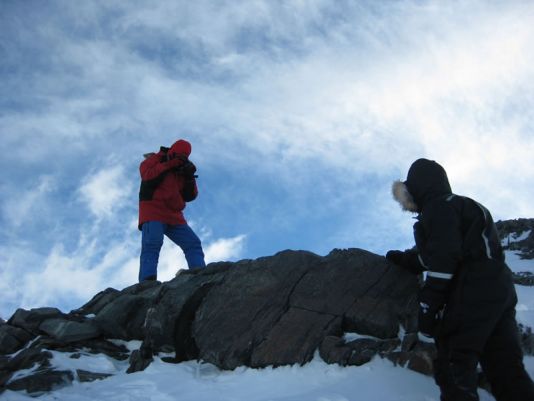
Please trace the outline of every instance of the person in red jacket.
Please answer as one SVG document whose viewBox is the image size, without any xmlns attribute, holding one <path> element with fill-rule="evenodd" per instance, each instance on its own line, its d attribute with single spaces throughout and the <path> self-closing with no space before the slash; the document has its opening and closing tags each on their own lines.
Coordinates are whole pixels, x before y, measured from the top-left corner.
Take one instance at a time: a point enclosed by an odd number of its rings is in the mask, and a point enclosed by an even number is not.
<svg viewBox="0 0 534 401">
<path fill-rule="evenodd" d="M 196 166 L 188 159 L 191 152 L 191 144 L 181 138 L 169 148 L 161 147 L 159 152 L 145 155 L 146 159 L 140 164 L 141 185 L 139 195 L 139 228 L 142 232 L 142 246 L 140 260 L 139 282 L 157 279 L 157 266 L 164 235 L 168 237 L 183 250 L 189 269 L 201 268 L 205 267 L 204 255 L 200 239 L 189 226 L 184 218 L 183 211 L 187 202 L 194 200 L 198 194 L 195 176 Z"/>
</svg>

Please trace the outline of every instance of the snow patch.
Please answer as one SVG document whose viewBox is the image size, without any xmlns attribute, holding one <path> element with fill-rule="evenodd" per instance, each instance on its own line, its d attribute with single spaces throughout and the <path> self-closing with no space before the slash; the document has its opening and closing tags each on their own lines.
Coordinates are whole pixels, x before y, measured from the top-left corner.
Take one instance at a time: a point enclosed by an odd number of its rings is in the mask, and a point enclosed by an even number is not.
<svg viewBox="0 0 534 401">
<path fill-rule="evenodd" d="M 345 343 L 361 339 L 369 339 L 377 341 L 381 341 L 381 339 L 379 338 L 367 335 L 363 335 L 358 333 L 352 332 L 347 332 L 343 334 L 343 339 Z"/>
<path fill-rule="evenodd" d="M 115 374 L 125 370 L 128 366 L 128 362 L 119 361 L 102 354 L 98 354 L 69 353 L 54 351 L 49 351 L 52 355 L 51 363 L 57 370 L 69 370 L 75 373 L 78 369 L 92 372 L 93 373 Z M 80 357 L 72 357 L 76 354 Z"/>
<path fill-rule="evenodd" d="M 520 272 L 534 272 L 534 259 L 521 259 L 519 252 L 511 251 L 505 251 L 505 259 L 507 264 L 513 272 L 519 273 Z"/>
<path fill-rule="evenodd" d="M 125 340 L 115 339 L 108 340 L 118 346 L 124 346 L 131 352 L 135 350 L 137 350 L 141 347 L 142 341 L 138 340 L 124 341 Z"/>
<path fill-rule="evenodd" d="M 509 245 L 509 244 L 522 241 L 526 239 L 530 236 L 532 230 L 528 230 L 521 233 L 512 233 L 502 240 L 502 245 L 505 246 Z"/>
</svg>

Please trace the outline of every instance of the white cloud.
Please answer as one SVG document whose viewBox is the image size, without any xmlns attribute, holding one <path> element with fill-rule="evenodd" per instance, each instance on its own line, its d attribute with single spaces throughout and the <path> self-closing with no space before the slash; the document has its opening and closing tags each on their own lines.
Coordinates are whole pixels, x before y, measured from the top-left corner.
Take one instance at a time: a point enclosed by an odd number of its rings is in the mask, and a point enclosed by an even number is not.
<svg viewBox="0 0 534 401">
<path fill-rule="evenodd" d="M 208 244 L 204 251 L 205 253 L 205 258 L 207 263 L 217 261 L 223 261 L 233 259 L 240 256 L 242 252 L 245 243 L 246 235 L 240 235 L 230 238 L 222 238 Z"/>
<path fill-rule="evenodd" d="M 5 199 L 2 208 L 3 215 L 7 222 L 15 227 L 19 227 L 23 224 L 43 217 L 43 213 L 47 208 L 47 196 L 56 189 L 56 184 L 53 176 L 40 176 L 36 185 L 30 189 L 23 189 L 21 192 L 19 188 L 9 190 L 5 189 L 6 193 Z"/>
<path fill-rule="evenodd" d="M 0 103 L 0 145 L 7 150 L 1 163 L 7 174 L 2 215 L 12 227 L 20 228 L 38 214 L 65 216 L 59 225 L 63 235 L 81 239 L 71 247 L 46 232 L 27 240 L 28 253 L 46 240 L 56 252 L 25 264 L 22 250 L 17 251 L 16 269 L 26 269 L 20 279 L 10 275 L 9 283 L 26 284 L 35 294 L 27 298 L 27 304 L 56 299 L 68 293 L 70 284 L 85 297 L 103 286 L 131 283 L 137 279 L 140 236 L 135 235 L 134 184 L 130 174 L 141 155 L 184 135 L 194 143 L 193 155 L 200 171 L 200 186 L 210 181 L 214 186 L 202 189 L 198 202 L 213 216 L 225 222 L 239 214 L 253 226 L 293 224 L 306 227 L 309 213 L 323 213 L 325 199 L 329 210 L 344 216 L 328 239 L 379 250 L 389 241 L 404 245 L 410 224 L 387 193 L 392 179 L 404 177 L 411 162 L 418 157 L 431 157 L 446 167 L 454 190 L 485 203 L 497 218 L 534 217 L 533 123 L 534 119 L 534 4 L 522 1 L 494 2 L 471 0 L 460 2 L 343 2 L 319 1 L 277 2 L 259 1 L 244 2 L 160 2 L 60 4 L 61 11 L 52 17 L 47 7 L 35 8 L 38 24 L 9 32 L 9 24 L 0 24 L 1 32 L 12 38 L 5 56 L 13 75 L 0 75 L 0 82 L 10 89 L 10 103 Z M 244 237 L 225 232 L 224 238 L 204 237 L 207 261 L 253 256 L 258 242 L 253 233 Z M 160 278 L 168 279 L 187 264 L 180 249 L 167 240 L 160 255 Z M 76 194 L 100 223 L 86 229 L 86 213 L 62 210 L 72 197 L 72 184 L 82 182 Z M 252 185 L 227 188 L 228 181 L 245 173 Z M 4 256 L 21 241 L 18 234 L 1 251 Z M 111 164 L 95 169 L 95 164 L 120 158 L 124 165 Z M 40 281 L 50 286 L 50 293 L 38 294 Z M 18 169 L 17 182 L 8 177 L 13 165 Z M 48 173 L 35 184 L 35 170 Z M 374 227 L 372 235 L 353 231 Z M 211 210 L 200 201 L 211 200 Z M 308 249 L 324 245 L 309 242 Z M 75 169 L 84 162 L 88 170 Z M 85 290 L 77 283 L 87 281 Z M 237 232 L 253 232 L 240 227 Z"/>
<path fill-rule="evenodd" d="M 221 261 L 234 260 L 242 256 L 246 237 L 244 234 L 229 238 L 216 238 L 203 241 L 203 248 L 206 264 L 213 262 Z M 160 257 L 158 265 L 158 279 L 164 281 L 172 279 L 179 270 L 188 268 L 187 262 L 181 249 L 166 237 L 160 253 Z"/>
<path fill-rule="evenodd" d="M 52 250 L 45 263 L 44 268 L 41 272 L 31 272 L 26 274 L 22 283 L 24 290 L 21 301 L 21 307 L 51 306 L 64 301 L 69 298 L 75 299 L 86 298 L 88 299 L 101 290 L 100 281 L 101 277 L 93 270 L 88 266 L 82 255 L 68 256 L 60 245 Z"/>
<path fill-rule="evenodd" d="M 33 271 L 26 271 L 24 275 L 12 278 L 16 285 L 21 307 L 28 308 L 43 306 L 50 306 L 76 308 L 89 300 L 92 296 L 110 286 L 120 289 L 137 282 L 137 270 L 133 271 L 131 260 L 137 246 L 134 236 L 130 233 L 116 241 L 99 241 L 98 236 L 89 243 L 81 242 L 77 248 L 72 251 L 67 251 L 63 245 L 57 243 L 44 259 L 41 268 Z"/>
<path fill-rule="evenodd" d="M 79 191 L 81 199 L 85 202 L 93 214 L 98 218 L 110 217 L 114 210 L 120 209 L 128 200 L 132 194 L 132 185 L 125 175 L 124 170 L 122 166 L 117 165 L 109 168 L 102 169 L 88 176 L 84 179 Z"/>
<path fill-rule="evenodd" d="M 109 287 L 121 289 L 137 282 L 138 278 L 141 237 L 138 232 L 126 230 L 114 241 L 100 240 L 97 235 L 89 242 L 82 240 L 77 248 L 68 252 L 63 245 L 57 244 L 44 259 L 41 268 L 36 270 L 25 269 L 22 275 L 18 269 L 24 263 L 29 262 L 30 257 L 34 264 L 39 264 L 40 256 L 22 251 L 13 250 L 11 259 L 7 259 L 8 252 L 2 248 L 2 276 L 6 278 L 0 285 L 4 297 L 0 305 L 0 317 L 8 318 L 14 311 L 13 306 L 31 308 L 45 306 L 74 309 L 81 306 L 97 293 Z M 229 238 L 219 238 L 207 243 L 204 248 L 207 262 L 234 259 L 240 257 L 244 246 L 245 235 Z M 158 268 L 158 280 L 167 281 L 173 278 L 178 270 L 187 267 L 187 263 L 180 248 L 166 238 L 160 253 Z"/>
<path fill-rule="evenodd" d="M 17 244 L 8 243 L 0 245 L 0 276 L 3 278 L 0 281 L 0 292 L 2 295 L 0 299 L 0 318 L 7 320 L 12 314 L 16 308 L 21 307 L 21 300 L 25 291 L 24 287 L 21 284 L 21 280 L 28 271 L 35 266 L 39 266 L 42 261 L 40 257 L 31 247 L 31 242 L 19 241 Z"/>
<path fill-rule="evenodd" d="M 457 136 L 462 136 L 468 147 L 488 134 L 486 123 L 507 124 L 511 118 L 505 114 L 509 101 L 530 90 L 533 75 L 531 7 L 519 1 L 502 5 L 471 1 L 459 4 L 404 2 L 366 7 L 358 4 L 340 6 L 326 1 L 296 2 L 282 5 L 266 1 L 256 1 L 245 4 L 177 3 L 137 3 L 133 6 L 117 4 L 109 6 L 117 12 L 111 33 L 124 32 L 112 42 L 102 38 L 80 41 L 52 30 L 59 40 L 63 63 L 74 66 L 82 72 L 81 85 L 85 90 L 75 102 L 55 97 L 51 120 L 43 126 L 62 127 L 66 121 L 82 122 L 66 131 L 103 136 L 123 126 L 136 131 L 135 120 L 141 131 L 152 130 L 151 137 L 174 135 L 166 127 L 195 127 L 196 135 L 204 137 L 205 154 L 218 153 L 226 144 L 253 149 L 268 157 L 281 157 L 282 162 L 314 158 L 360 172 L 370 169 L 400 168 L 413 155 L 436 153 L 444 160 L 456 153 Z M 170 63 L 146 56 L 138 49 L 147 47 L 159 57 L 177 51 L 173 46 L 199 49 L 195 55 L 204 58 L 184 70 L 188 71 L 208 65 L 205 78 L 191 77 L 179 70 L 190 62 L 187 57 L 172 59 Z M 89 26 L 98 23 L 107 8 L 86 5 L 87 12 L 80 22 Z M 161 39 L 169 48 L 151 46 L 134 33 L 139 32 Z M 109 119 L 93 118 L 103 110 L 114 110 Z M 42 126 L 44 121 L 25 118 L 31 126 Z M 226 73 L 232 77 L 229 83 L 215 78 Z M 62 77 L 58 85 L 67 87 L 73 83 Z M 245 163 L 251 162 L 238 149 L 239 159 Z M 226 151 L 219 158 L 237 158 Z"/>
<path fill-rule="evenodd" d="M 283 8 L 256 1 L 253 5 L 237 13 L 233 6 L 220 9 L 221 31 L 214 35 L 204 28 L 204 16 L 211 13 L 200 4 L 188 10 L 191 16 L 183 29 L 177 29 L 169 16 L 179 14 L 180 6 L 162 6 L 145 15 L 138 9 L 124 22 L 152 28 L 159 26 L 169 36 L 177 35 L 190 42 L 209 43 L 205 56 L 220 60 L 239 60 L 239 67 L 226 63 L 239 70 L 239 80 L 231 87 L 219 82 L 191 80 L 155 67 L 138 83 L 139 114 L 146 120 L 174 122 L 178 125 L 195 126 L 202 134 L 204 155 L 218 155 L 211 160 L 232 159 L 244 165 L 252 162 L 240 148 L 250 148 L 264 156 L 286 164 L 314 159 L 359 173 L 381 170 L 401 169 L 416 156 L 431 156 L 445 163 L 452 159 L 456 166 L 466 165 L 463 176 L 465 180 L 476 181 L 478 172 L 496 160 L 484 158 L 485 151 L 479 151 L 475 159 L 470 155 L 485 139 L 489 147 L 502 148 L 507 145 L 507 138 L 495 130 L 495 126 L 506 128 L 512 121 L 506 110 L 514 105 L 508 103 L 529 92 L 533 75 L 531 43 L 533 31 L 525 4 L 513 3 L 509 6 L 485 6 L 480 1 L 453 6 L 434 3 L 426 7 L 407 2 L 375 14 L 360 7 L 348 8 L 347 15 L 355 14 L 355 26 L 345 23 L 334 24 L 323 37 L 312 27 L 326 23 L 321 16 L 332 11 L 327 2 L 313 2 L 301 16 L 299 4 Z M 267 34 L 267 42 L 279 39 L 310 37 L 313 45 L 303 45 L 306 50 L 297 57 L 291 55 L 291 48 L 278 50 L 289 59 L 284 63 L 267 50 L 236 53 L 235 41 L 241 29 L 268 25 L 272 20 L 279 21 Z M 520 118 L 517 131 L 526 149 L 531 149 L 532 143 L 527 125 L 530 117 Z M 513 159 L 512 152 L 502 152 L 500 167 Z M 226 144 L 232 145 L 236 152 L 219 152 Z M 293 15 L 299 15 L 300 23 L 288 23 Z M 479 169 L 472 170 L 467 167 L 475 162 Z M 525 174 L 532 176 L 532 168 L 526 168 Z M 478 23 L 467 23 L 472 17 Z M 254 15 L 253 19 L 240 17 Z"/>
</svg>

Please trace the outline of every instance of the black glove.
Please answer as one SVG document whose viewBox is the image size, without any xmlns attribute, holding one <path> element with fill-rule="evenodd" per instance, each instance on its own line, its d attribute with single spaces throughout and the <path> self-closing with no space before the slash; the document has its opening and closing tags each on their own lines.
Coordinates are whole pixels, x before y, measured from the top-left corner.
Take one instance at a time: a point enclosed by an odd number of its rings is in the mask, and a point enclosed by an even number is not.
<svg viewBox="0 0 534 401">
<path fill-rule="evenodd" d="M 194 177 L 194 175 L 197 169 L 196 168 L 196 167 L 191 161 L 187 160 L 183 165 L 182 167 L 181 165 L 183 175 L 186 177 L 190 178 Z"/>
<path fill-rule="evenodd" d="M 411 250 L 403 251 L 395 250 L 391 250 L 386 253 L 386 259 L 391 262 L 412 273 L 418 275 L 424 270 L 419 261 L 416 252 Z"/>
<path fill-rule="evenodd" d="M 437 335 L 443 316 L 445 308 L 445 296 L 442 294 L 431 290 L 427 288 L 423 288 L 420 293 L 418 299 L 419 303 L 418 322 L 418 329 L 421 334 L 427 337 L 434 337 Z"/>
<path fill-rule="evenodd" d="M 184 176 L 187 179 L 191 179 L 195 178 L 196 166 L 189 160 L 185 156 L 179 155 L 178 158 L 183 162 L 174 168 L 174 170 L 177 173 Z"/>
<path fill-rule="evenodd" d="M 386 259 L 397 265 L 401 266 L 402 268 L 405 263 L 405 252 L 398 250 L 389 250 L 386 255 Z"/>
</svg>

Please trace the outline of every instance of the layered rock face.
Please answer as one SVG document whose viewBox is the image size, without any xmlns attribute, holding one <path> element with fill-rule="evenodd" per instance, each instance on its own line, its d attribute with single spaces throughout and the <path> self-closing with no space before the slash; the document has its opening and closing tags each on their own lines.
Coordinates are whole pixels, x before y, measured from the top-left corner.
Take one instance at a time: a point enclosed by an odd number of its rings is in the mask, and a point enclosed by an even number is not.
<svg viewBox="0 0 534 401">
<path fill-rule="evenodd" d="M 117 359 L 130 358 L 130 373 L 144 369 L 158 352 L 174 352 L 175 357 L 166 359 L 170 362 L 197 359 L 214 364 L 222 369 L 233 369 L 239 366 L 259 367 L 307 363 L 318 352 L 323 359 L 331 363 L 360 365 L 379 354 L 404 363 L 414 360 L 412 364 L 427 372 L 430 368 L 426 345 L 417 343 L 415 295 L 418 287 L 418 278 L 385 261 L 383 257 L 358 249 L 333 251 L 324 257 L 303 251 L 284 251 L 273 256 L 236 262 L 215 263 L 200 271 L 184 271 L 170 282 L 144 282 L 121 290 L 108 289 L 98 294 L 84 306 L 67 314 L 53 308 L 41 308 L 28 311 L 20 309 L 6 322 L 0 324 L 0 384 L 5 388 L 16 390 L 24 389 L 36 393 L 50 390 L 71 380 L 92 380 L 100 377 L 90 372 L 54 371 L 50 361 L 52 351 L 101 353 Z M 142 340 L 141 348 L 131 353 L 115 340 Z M 34 367 L 34 374 L 20 379 L 13 378 L 16 371 Z"/>
<path fill-rule="evenodd" d="M 120 291 L 110 288 L 101 292 L 79 309 L 66 314 L 54 308 L 20 309 L 6 322 L 0 322 L 0 390 L 25 390 L 33 394 L 49 391 L 73 381 L 87 381 L 105 378 L 104 374 L 82 370 L 57 371 L 52 363 L 54 353 L 63 352 L 73 358 L 92 353 L 104 354 L 117 360 L 129 361 L 128 373 L 146 369 L 157 353 L 171 353 L 163 360 L 174 363 L 195 359 L 211 363 L 222 369 L 233 369 L 239 366 L 259 367 L 306 363 L 317 355 L 327 362 L 343 365 L 362 365 L 377 355 L 388 358 L 398 364 L 430 375 L 432 368 L 433 344 L 420 341 L 416 332 L 417 294 L 421 279 L 390 263 L 383 257 L 359 249 L 333 250 L 325 258 L 306 251 L 283 251 L 273 256 L 235 262 L 212 263 L 204 270 L 184 271 L 170 282 L 145 282 L 133 285 Z M 141 346 L 132 352 L 126 348 L 124 342 L 139 339 Z M 531 334 L 527 333 L 523 340 L 532 348 Z M 29 375 L 21 376 L 16 373 L 25 369 L 32 369 Z"/>
</svg>

